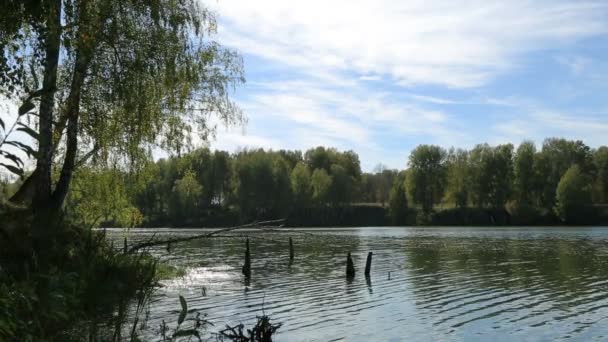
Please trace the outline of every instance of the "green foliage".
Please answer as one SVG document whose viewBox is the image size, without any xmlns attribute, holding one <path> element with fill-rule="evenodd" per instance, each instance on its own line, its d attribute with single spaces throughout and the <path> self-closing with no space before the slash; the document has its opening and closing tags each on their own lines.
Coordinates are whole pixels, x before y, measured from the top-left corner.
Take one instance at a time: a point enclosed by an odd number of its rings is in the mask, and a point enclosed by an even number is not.
<svg viewBox="0 0 608 342">
<path fill-rule="evenodd" d="M 604 203 L 608 202 L 608 147 L 602 146 L 594 152 L 593 159 L 594 157 L 594 163 L 597 170 L 597 179 L 595 183 L 597 202 Z"/>
<path fill-rule="evenodd" d="M 283 212 L 286 194 L 290 189 L 289 171 L 280 155 L 270 153 L 266 153 L 262 150 L 240 152 L 235 158 L 234 171 L 235 180 L 234 187 L 236 204 L 241 208 L 246 217 L 253 218 L 260 218 L 276 216 Z"/>
<path fill-rule="evenodd" d="M 294 168 L 291 174 L 291 186 L 293 190 L 294 198 L 294 204 L 299 207 L 306 207 L 311 204 L 312 196 L 312 192 L 311 175 L 310 171 L 303 162 L 299 162 Z"/>
<path fill-rule="evenodd" d="M 308 211 L 323 215 L 316 222 L 350 222 L 335 208 L 361 206 L 376 207 L 394 222 L 414 221 L 416 207 L 425 212 L 419 215 L 419 222 L 437 222 L 429 212 L 453 208 L 464 209 L 474 204 L 479 211 L 454 211 L 439 218 L 443 222 L 451 217 L 462 223 L 467 214 L 476 222 L 493 222 L 482 214 L 487 210 L 494 216 L 505 209 L 514 216 L 513 222 L 552 222 L 553 208 L 547 209 L 544 204 L 556 201 L 546 197 L 553 165 L 560 165 L 561 154 L 537 152 L 531 142 L 523 142 L 514 154 L 512 145 L 478 145 L 471 150 L 451 149 L 447 151 L 435 146 L 421 146 L 412 152 L 409 169 L 399 172 L 380 166 L 371 173 L 362 173 L 357 156 L 352 151 L 341 152 L 331 148 L 314 148 L 303 153 L 299 151 L 246 150 L 233 154 L 205 149 L 198 149 L 182 155 L 144 164 L 136 174 L 115 170 L 101 171 L 85 168 L 83 176 L 76 175 L 76 193 L 69 198 L 90 197 L 79 206 L 70 198 L 67 209 L 90 222 L 93 217 L 105 224 L 131 226 L 135 207 L 142 214 L 146 225 L 199 226 L 227 226 L 250 220 L 292 216 L 294 224 L 311 221 L 306 218 Z M 590 179 L 594 203 L 602 204 L 608 152 L 604 147 L 590 153 L 593 157 L 585 175 Z M 576 143 L 564 143 L 581 151 L 587 150 Z M 398 196 L 404 190 L 408 196 Z M 384 208 L 384 202 L 388 203 L 388 212 Z M 374 211 L 373 217 L 383 216 Z M 309 165 L 319 165 L 315 170 Z M 374 219 L 368 222 L 382 222 Z"/>
<path fill-rule="evenodd" d="M 398 224 L 405 224 L 407 221 L 408 206 L 407 202 L 406 185 L 405 173 L 403 172 L 396 177 L 394 181 L 390 192 L 389 203 L 389 215 L 392 224 L 400 225 Z"/>
<path fill-rule="evenodd" d="M 314 170 L 311 177 L 312 195 L 313 200 L 318 204 L 323 204 L 328 202 L 330 190 L 332 185 L 332 178 L 323 168 L 319 168 Z"/>
<path fill-rule="evenodd" d="M 514 157 L 514 196 L 521 205 L 531 206 L 534 198 L 538 191 L 534 171 L 534 163 L 536 151 L 536 148 L 533 142 L 525 141 L 520 144 Z"/>
<path fill-rule="evenodd" d="M 329 190 L 330 196 L 330 201 L 334 204 L 341 204 L 348 203 L 351 198 L 351 190 L 353 192 L 354 182 L 349 176 L 345 168 L 340 165 L 334 164 L 330 167 L 332 182 Z"/>
<path fill-rule="evenodd" d="M 469 152 L 462 150 L 453 150 L 453 149 L 448 152 L 446 163 L 447 175 L 447 182 L 444 200 L 445 202 L 453 204 L 458 207 L 462 208 L 467 206 L 469 194 Z"/>
<path fill-rule="evenodd" d="M 394 181 L 397 176 L 398 171 L 396 170 L 387 169 L 384 165 L 380 164 L 374 168 L 374 173 L 366 173 L 362 174 L 359 186 L 359 201 L 366 203 L 379 203 L 383 206 L 389 201 L 390 193 Z"/>
<path fill-rule="evenodd" d="M 234 87 L 244 82 L 242 59 L 236 52 L 223 47 L 213 39 L 217 28 L 215 15 L 196 0 L 108 1 L 95 0 L 91 1 L 68 0 L 43 2 L 27 1 L 8 1 L 0 15 L 0 93 L 14 99 L 21 99 L 18 114 L 38 124 L 26 125 L 19 121 L 16 129 L 30 135 L 38 142 L 39 152 L 16 142 L 5 142 L 6 133 L 1 139 L 0 153 L 18 165 L 4 164 L 6 169 L 21 176 L 23 163 L 3 145 L 10 144 L 37 159 L 35 177 L 24 185 L 36 192 L 24 189 L 23 194 L 35 193 L 37 205 L 47 202 L 60 208 L 67 193 L 75 168 L 92 159 L 96 166 L 120 162 L 124 166 L 136 169 L 151 157 L 150 149 L 159 146 L 177 154 L 190 148 L 193 133 L 204 140 L 215 133 L 216 126 L 208 123 L 213 115 L 226 124 L 244 123 L 242 112 L 229 97 Z M 50 180 L 51 170 L 62 170 L 54 185 Z M 27 203 L 32 199 L 21 195 L 17 201 Z M 5 122 L 1 122 L 3 132 L 8 128 Z"/>
<path fill-rule="evenodd" d="M 175 210 L 178 210 L 179 214 L 188 217 L 193 217 L 199 205 L 199 200 L 203 192 L 203 188 L 195 178 L 194 174 L 191 170 L 187 170 L 183 177 L 175 181 L 173 189 L 173 195 L 176 196 L 178 205 Z"/>
<path fill-rule="evenodd" d="M 6 216 L 0 218 L 9 225 L 2 227 L 3 238 L 0 243 L 0 340 L 7 341 L 79 341 L 85 339 L 107 340 L 118 337 L 126 320 L 126 307 L 131 303 L 146 299 L 157 282 L 156 260 L 144 254 L 126 255 L 113 248 L 102 233 L 76 227 L 64 223 L 57 227 L 48 227 L 56 234 L 36 238 L 32 236 L 22 212 L 18 220 Z"/>
<path fill-rule="evenodd" d="M 486 144 L 478 145 L 470 152 L 470 173 L 471 177 L 470 186 L 470 194 L 473 203 L 479 207 L 486 207 L 503 208 L 510 197 L 513 174 L 513 145 L 509 144 L 492 147 Z"/>
<path fill-rule="evenodd" d="M 538 174 L 543 180 L 541 200 L 541 206 L 549 209 L 555 205 L 556 199 L 556 190 L 561 178 L 572 165 L 578 165 L 581 172 L 592 177 L 595 172 L 595 167 L 593 164 L 593 159 L 590 147 L 586 146 L 582 141 L 572 141 L 564 139 L 550 138 L 552 139 L 546 139 L 539 157 L 538 166 Z"/>
<path fill-rule="evenodd" d="M 72 189 L 66 203 L 66 213 L 74 222 L 78 222 L 86 226 L 96 227 L 103 223 L 109 223 L 123 227 L 133 227 L 139 225 L 142 221 L 143 217 L 139 210 L 134 206 L 125 186 L 125 176 L 116 169 L 96 170 L 86 167 L 78 170 L 74 178 Z"/>
<path fill-rule="evenodd" d="M 421 205 L 424 212 L 430 212 L 435 204 L 442 198 L 445 182 L 445 165 L 446 151 L 437 146 L 425 145 L 420 145 L 414 149 L 410 155 L 409 162 L 410 173 L 407 179 L 407 191 L 415 203 Z"/>
<path fill-rule="evenodd" d="M 584 217 L 585 212 L 591 205 L 591 191 L 590 179 L 583 173 L 578 165 L 572 165 L 565 173 L 560 180 L 556 190 L 556 198 L 555 213 L 565 222 L 574 222 L 578 219 Z"/>
</svg>

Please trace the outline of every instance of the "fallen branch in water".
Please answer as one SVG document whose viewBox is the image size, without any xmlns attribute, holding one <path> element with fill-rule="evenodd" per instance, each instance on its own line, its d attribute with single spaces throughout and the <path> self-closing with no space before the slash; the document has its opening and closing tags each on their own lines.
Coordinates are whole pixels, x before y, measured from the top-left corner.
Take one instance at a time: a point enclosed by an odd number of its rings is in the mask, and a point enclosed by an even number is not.
<svg viewBox="0 0 608 342">
<path fill-rule="evenodd" d="M 246 342 L 272 342 L 272 337 L 282 325 L 282 323 L 272 324 L 268 316 L 257 316 L 258 321 L 252 329 L 247 329 L 246 334 L 243 330 L 245 325 L 241 324 L 233 327 L 226 325 L 226 328 L 219 333 L 220 337 L 230 339 L 231 341 Z"/>
<path fill-rule="evenodd" d="M 146 242 L 134 245 L 128 249 L 128 253 L 132 253 L 143 248 L 161 245 L 166 245 L 181 242 L 183 242 L 213 237 L 220 234 L 240 229 L 250 228 L 259 229 L 266 231 L 277 231 L 272 228 L 283 223 L 287 219 L 276 219 L 278 220 L 260 221 L 238 226 L 215 230 L 207 233 L 187 237 L 166 239 L 162 240 L 150 240 Z"/>
</svg>

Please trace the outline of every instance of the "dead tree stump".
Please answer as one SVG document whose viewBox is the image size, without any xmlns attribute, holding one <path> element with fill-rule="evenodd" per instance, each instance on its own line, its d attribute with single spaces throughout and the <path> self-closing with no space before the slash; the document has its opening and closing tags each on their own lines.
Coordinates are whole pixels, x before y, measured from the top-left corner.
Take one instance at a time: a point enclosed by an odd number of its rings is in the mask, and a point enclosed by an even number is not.
<svg viewBox="0 0 608 342">
<path fill-rule="evenodd" d="M 245 276 L 246 278 L 250 278 L 251 276 L 251 262 L 250 255 L 249 240 L 247 237 L 246 242 L 245 261 L 245 262 L 242 268 L 242 272 Z"/>
<path fill-rule="evenodd" d="M 372 257 L 373 253 L 371 252 L 369 252 L 367 258 L 365 269 L 365 276 L 368 277 L 370 276 L 371 269 Z"/>
<path fill-rule="evenodd" d="M 294 250 L 293 241 L 291 237 L 289 239 L 289 256 L 290 262 L 294 260 Z"/>
<path fill-rule="evenodd" d="M 346 275 L 349 278 L 353 278 L 355 275 L 355 269 L 353 261 L 351 257 L 351 253 L 349 251 L 347 255 Z"/>
</svg>

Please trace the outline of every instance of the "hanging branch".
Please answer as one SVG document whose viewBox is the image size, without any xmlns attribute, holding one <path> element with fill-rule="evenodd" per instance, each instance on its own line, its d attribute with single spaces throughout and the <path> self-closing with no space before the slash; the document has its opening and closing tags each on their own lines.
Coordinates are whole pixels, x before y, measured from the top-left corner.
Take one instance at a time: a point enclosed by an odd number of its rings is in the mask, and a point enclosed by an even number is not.
<svg viewBox="0 0 608 342">
<path fill-rule="evenodd" d="M 203 234 L 180 238 L 174 238 L 161 240 L 157 240 L 149 241 L 132 246 L 128 251 L 128 253 L 132 253 L 140 249 L 153 246 L 163 245 L 189 241 L 200 239 L 209 238 L 214 236 L 220 234 L 240 229 L 250 228 L 266 230 L 266 231 L 270 230 L 277 225 L 283 223 L 287 219 L 278 219 L 274 220 L 255 222 L 243 225 L 220 229 L 210 232 Z"/>
</svg>

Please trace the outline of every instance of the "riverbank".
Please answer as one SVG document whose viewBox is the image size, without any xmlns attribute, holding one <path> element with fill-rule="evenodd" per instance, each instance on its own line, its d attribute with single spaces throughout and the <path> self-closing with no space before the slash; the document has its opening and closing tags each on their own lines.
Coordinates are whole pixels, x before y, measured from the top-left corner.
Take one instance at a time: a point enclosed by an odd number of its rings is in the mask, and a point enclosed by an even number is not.
<svg viewBox="0 0 608 342">
<path fill-rule="evenodd" d="M 374 226 L 378 227 L 401 226 L 546 226 L 591 225 L 608 225 L 608 208 L 604 206 L 589 207 L 579 215 L 567 221 L 561 220 L 552 210 L 528 207 L 512 208 L 450 208 L 438 209 L 428 213 L 416 208 L 408 208 L 398 217 L 390 215 L 389 208 L 378 205 L 344 205 L 342 206 L 325 206 L 302 208 L 292 211 L 286 216 L 285 227 L 351 227 Z M 277 217 L 262 214 L 258 217 L 246 218 L 240 214 L 238 210 L 226 208 L 217 208 L 203 211 L 194 219 L 175 222 L 165 218 L 146 218 L 140 227 L 158 228 L 162 227 L 183 228 L 191 228 L 206 227 L 210 228 L 235 226 L 258 220 L 276 219 Z M 113 226 L 110 222 L 107 227 Z"/>
<path fill-rule="evenodd" d="M 142 337 L 141 333 L 148 325 L 150 300 L 153 292 L 162 287 L 161 281 L 181 279 L 185 276 L 186 268 L 160 262 L 158 257 L 150 254 L 147 249 L 133 249 L 125 237 L 117 241 L 107 238 L 105 231 L 81 227 L 65 221 L 33 229 L 30 214 L 25 211 L 0 213 L 0 310 L 0 341 L 144 341 L 150 336 Z M 160 324 L 155 325 L 154 340 L 175 341 L 184 338 L 216 335 L 227 341 L 271 341 L 271 337 L 282 324 L 273 322 L 268 315 L 260 315 L 248 330 L 239 329 L 239 325 L 214 332 L 207 331 L 209 324 L 198 309 L 189 309 L 186 300 L 181 296 L 176 296 L 175 315 Z M 263 335 L 270 339 L 259 339 Z"/>
<path fill-rule="evenodd" d="M 171 270 L 158 265 L 157 260 L 145 253 L 127 254 L 110 244 L 102 232 L 74 226 L 66 222 L 56 225 L 50 225 L 34 231 L 25 213 L 20 213 L 16 221 L 11 214 L 0 217 L 3 223 L 0 232 L 0 341 L 40 341 L 119 340 L 128 322 L 128 312 L 131 305 L 142 306 L 161 277 L 170 275 Z"/>
</svg>

